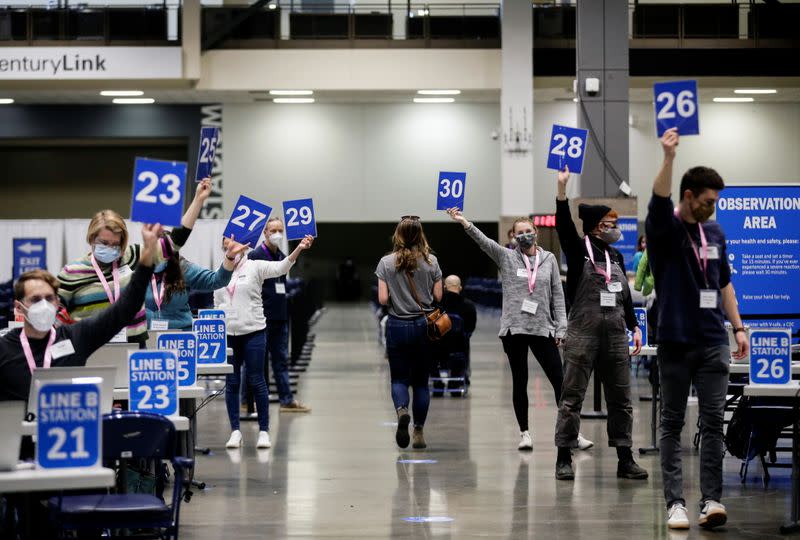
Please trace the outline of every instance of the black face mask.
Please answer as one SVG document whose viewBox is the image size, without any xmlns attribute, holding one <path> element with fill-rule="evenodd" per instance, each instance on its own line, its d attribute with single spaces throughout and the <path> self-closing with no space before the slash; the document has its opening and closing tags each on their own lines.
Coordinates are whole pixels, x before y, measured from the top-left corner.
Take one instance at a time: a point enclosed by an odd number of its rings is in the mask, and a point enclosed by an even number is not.
<svg viewBox="0 0 800 540">
<path fill-rule="evenodd" d="M 529 233 L 522 233 L 515 236 L 516 241 L 521 249 L 526 250 L 530 248 L 535 244 L 537 236 L 536 233 L 531 232 Z"/>
<path fill-rule="evenodd" d="M 705 205 L 694 206 L 690 205 L 690 209 L 693 217 L 698 223 L 703 223 L 709 220 L 711 216 L 714 212 L 714 207 L 708 207 Z"/>
</svg>

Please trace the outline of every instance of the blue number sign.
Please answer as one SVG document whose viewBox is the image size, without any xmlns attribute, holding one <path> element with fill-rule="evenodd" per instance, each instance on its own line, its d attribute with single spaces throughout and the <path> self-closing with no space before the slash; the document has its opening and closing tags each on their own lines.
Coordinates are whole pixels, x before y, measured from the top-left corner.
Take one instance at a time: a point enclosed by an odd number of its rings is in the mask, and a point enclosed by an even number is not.
<svg viewBox="0 0 800 540">
<path fill-rule="evenodd" d="M 198 309 L 198 319 L 225 319 L 226 317 L 225 311 L 221 309 Z"/>
<path fill-rule="evenodd" d="M 227 359 L 226 324 L 225 319 L 198 319 L 193 322 L 193 331 L 197 336 L 198 340 L 197 351 L 197 362 L 200 364 L 214 364 L 225 363 Z"/>
<path fill-rule="evenodd" d="M 648 334 L 647 323 L 647 312 L 645 308 L 634 308 L 638 326 L 640 328 L 642 335 L 642 347 L 647 347 L 647 338 Z M 628 330 L 627 332 L 629 340 L 629 347 L 634 347 L 633 332 Z"/>
<path fill-rule="evenodd" d="M 256 245 L 272 209 L 268 206 L 245 196 L 241 195 L 236 204 L 230 219 L 223 233 L 224 237 L 229 238 L 233 237 L 235 241 L 244 244 L 248 244 L 252 247 Z"/>
<path fill-rule="evenodd" d="M 748 186 L 731 186 L 722 191 L 717 204 L 716 219 L 725 231 L 726 240 L 725 253 L 739 304 L 739 310 L 749 326 L 769 328 L 787 327 L 797 331 L 800 321 L 797 316 L 800 311 L 800 216 L 800 186 L 759 184 Z"/>
<path fill-rule="evenodd" d="M 194 386 L 196 382 L 197 346 L 197 336 L 190 332 L 171 332 L 160 334 L 157 339 L 157 349 L 175 351 L 178 358 L 178 381 L 179 387 L 185 387 Z"/>
<path fill-rule="evenodd" d="M 558 125 L 553 125 L 547 165 L 547 169 L 563 170 L 566 165 L 571 173 L 580 174 L 582 171 L 588 134 L 588 130 Z"/>
<path fill-rule="evenodd" d="M 180 226 L 183 210 L 184 188 L 187 171 L 187 163 L 136 158 L 133 182 L 133 193 L 131 209 L 131 220 L 146 223 L 157 223 L 170 226 Z"/>
<path fill-rule="evenodd" d="M 789 330 L 774 330 L 761 329 L 752 331 L 750 339 L 750 355 L 751 359 L 750 366 L 750 382 L 754 384 L 788 384 L 791 379 L 791 335 Z"/>
<path fill-rule="evenodd" d="M 437 185 L 437 210 L 446 210 L 450 208 L 455 208 L 464 209 L 465 188 L 466 176 L 466 172 L 448 172 L 444 171 L 439 173 L 439 177 Z"/>
<path fill-rule="evenodd" d="M 13 238 L 13 279 L 15 280 L 23 273 L 31 270 L 47 268 L 46 257 L 47 247 L 46 242 L 46 238 Z"/>
<path fill-rule="evenodd" d="M 314 208 L 312 199 L 308 198 L 283 202 L 283 208 L 286 221 L 286 236 L 288 240 L 303 239 L 306 235 L 317 236 Z"/>
<path fill-rule="evenodd" d="M 178 410 L 178 374 L 177 357 L 174 351 L 165 351 L 141 350 L 129 353 L 130 408 L 134 411 L 155 413 L 165 415 L 175 415 Z"/>
<path fill-rule="evenodd" d="M 200 147 L 198 153 L 198 161 L 196 170 L 195 181 L 200 182 L 205 178 L 210 177 L 213 167 L 216 148 L 219 141 L 219 128 L 215 127 L 202 127 L 200 135 Z"/>
<path fill-rule="evenodd" d="M 77 384 L 59 383 L 48 383 L 43 385 L 38 394 L 37 423 L 38 440 L 37 445 L 37 463 L 43 468 L 88 467 L 99 464 L 101 456 L 101 427 L 102 417 L 100 411 L 101 395 L 99 385 L 84 383 Z"/>
<path fill-rule="evenodd" d="M 661 137 L 666 130 L 677 126 L 680 135 L 699 135 L 699 115 L 697 81 L 693 80 L 659 83 L 654 84 L 654 92 L 657 136 Z"/>
<path fill-rule="evenodd" d="M 614 247 L 622 254 L 627 272 L 628 271 L 634 272 L 638 269 L 632 267 L 633 259 L 635 255 L 638 238 L 638 218 L 635 216 L 620 216 L 618 219 L 618 224 L 621 234 L 620 240 L 615 243 Z"/>
</svg>

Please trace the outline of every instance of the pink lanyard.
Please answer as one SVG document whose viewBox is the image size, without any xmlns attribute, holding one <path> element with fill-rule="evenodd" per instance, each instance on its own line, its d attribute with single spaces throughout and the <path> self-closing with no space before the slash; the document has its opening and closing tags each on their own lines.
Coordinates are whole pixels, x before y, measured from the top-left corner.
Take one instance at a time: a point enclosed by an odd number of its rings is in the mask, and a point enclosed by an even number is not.
<svg viewBox="0 0 800 540">
<path fill-rule="evenodd" d="M 609 253 L 605 249 L 606 267 L 605 271 L 596 265 L 592 247 L 589 239 L 588 234 L 585 239 L 586 248 L 590 259 L 597 272 L 604 276 L 606 284 L 611 283 L 611 266 Z"/>
<path fill-rule="evenodd" d="M 232 275 L 230 283 L 234 285 L 225 287 L 228 294 L 230 298 L 230 303 L 233 307 L 233 301 L 237 285 L 237 282 L 241 267 L 245 264 L 245 259 L 242 259 L 237 265 Z"/>
<path fill-rule="evenodd" d="M 24 330 L 23 328 L 20 333 L 20 339 L 22 346 L 31 374 L 37 369 L 29 342 Z M 51 366 L 51 362 L 52 358 L 51 349 L 56 337 L 56 330 L 51 327 L 49 340 L 45 350 L 43 365 L 43 369 L 49 369 Z"/>
<path fill-rule="evenodd" d="M 702 252 L 702 258 L 697 246 L 686 227 L 685 223 L 680 216 L 677 208 L 675 211 L 675 215 L 681 222 L 683 224 L 693 251 L 697 259 L 698 265 L 703 273 L 703 275 L 707 288 L 708 286 L 707 270 L 709 257 L 708 254 L 708 245 L 702 224 L 697 222 L 698 227 Z"/>
<path fill-rule="evenodd" d="M 533 272 L 531 269 L 529 258 L 525 253 L 521 251 L 526 268 L 528 277 L 528 282 L 529 292 L 532 294 L 535 288 L 536 281 L 538 272 L 539 262 L 539 253 L 537 248 L 535 259 Z"/>
<path fill-rule="evenodd" d="M 110 303 L 114 304 L 120 295 L 119 273 L 117 263 L 115 260 L 112 264 L 112 278 L 114 285 L 114 292 L 113 296 L 110 287 L 93 254 L 92 253 L 91 258 L 92 264 L 97 276 L 105 291 Z"/>
<path fill-rule="evenodd" d="M 151 287 L 153 292 L 154 300 L 157 306 L 157 310 L 160 312 L 164 297 L 165 291 L 165 284 L 162 278 L 160 292 L 159 292 L 156 281 L 155 276 L 151 276 Z"/>
</svg>

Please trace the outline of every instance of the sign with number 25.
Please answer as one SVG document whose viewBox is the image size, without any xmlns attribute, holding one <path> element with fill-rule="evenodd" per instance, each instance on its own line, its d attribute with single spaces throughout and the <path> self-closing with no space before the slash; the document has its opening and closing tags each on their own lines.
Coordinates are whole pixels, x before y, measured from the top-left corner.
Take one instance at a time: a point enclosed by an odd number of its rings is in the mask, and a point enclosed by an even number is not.
<svg viewBox="0 0 800 540">
<path fill-rule="evenodd" d="M 133 183 L 133 195 L 131 209 L 131 220 L 146 223 L 158 223 L 169 226 L 180 226 L 183 210 L 184 188 L 187 171 L 187 164 L 182 162 L 161 161 L 144 158 L 136 158 L 135 163 Z"/>
<path fill-rule="evenodd" d="M 286 221 L 286 234 L 287 240 L 303 239 L 307 234 L 316 237 L 317 235 L 313 202 L 311 198 L 286 201 L 283 202 L 283 208 Z"/>
</svg>

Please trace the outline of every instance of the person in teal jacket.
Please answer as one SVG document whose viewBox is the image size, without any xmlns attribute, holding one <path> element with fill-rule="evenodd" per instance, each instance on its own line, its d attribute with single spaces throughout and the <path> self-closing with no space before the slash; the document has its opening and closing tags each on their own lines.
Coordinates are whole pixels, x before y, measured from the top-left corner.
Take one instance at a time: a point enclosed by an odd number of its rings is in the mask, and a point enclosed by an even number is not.
<svg viewBox="0 0 800 540">
<path fill-rule="evenodd" d="M 235 265 L 235 258 L 248 247 L 236 242 L 230 242 L 222 265 L 215 271 L 209 270 L 187 260 L 176 252 L 166 261 L 156 266 L 146 294 L 145 302 L 148 330 L 173 330 L 186 331 L 191 330 L 193 319 L 188 300 L 190 292 L 210 292 L 227 286 L 231 279 Z"/>
</svg>

